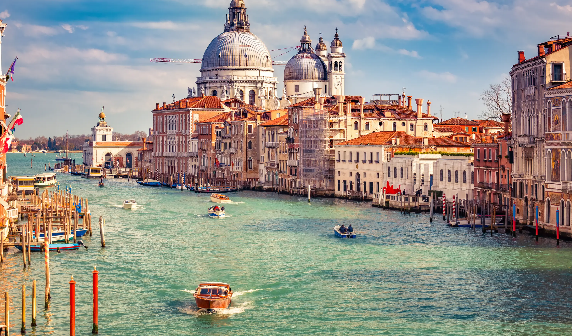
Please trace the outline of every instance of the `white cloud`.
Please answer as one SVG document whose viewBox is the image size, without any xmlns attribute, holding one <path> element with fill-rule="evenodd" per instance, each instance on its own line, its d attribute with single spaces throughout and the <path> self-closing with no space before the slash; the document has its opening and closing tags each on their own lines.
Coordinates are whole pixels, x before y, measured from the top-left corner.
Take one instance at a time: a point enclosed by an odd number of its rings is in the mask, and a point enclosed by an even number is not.
<svg viewBox="0 0 572 336">
<path fill-rule="evenodd" d="M 420 59 L 421 58 L 417 51 L 413 50 L 411 51 L 404 49 L 400 49 L 398 52 L 399 54 L 409 56 L 411 57 Z"/>
<path fill-rule="evenodd" d="M 353 42 L 352 49 L 357 50 L 374 49 L 376 45 L 375 40 L 375 38 L 370 36 L 371 37 L 364 37 L 366 38 L 356 40 Z"/>
<path fill-rule="evenodd" d="M 62 24 L 61 27 L 65 30 L 69 32 L 70 34 L 73 33 L 73 27 L 71 25 L 67 24 Z"/>
<path fill-rule="evenodd" d="M 10 15 L 8 11 L 9 10 L 5 10 L 2 12 L 0 12 L 0 19 L 2 20 L 7 18 L 11 16 Z"/>
<path fill-rule="evenodd" d="M 417 74 L 421 77 L 431 81 L 437 81 L 451 83 L 456 83 L 457 81 L 457 77 L 451 73 L 449 72 L 445 72 L 439 73 L 431 72 L 426 70 L 422 70 Z"/>
<path fill-rule="evenodd" d="M 58 33 L 57 29 L 47 26 L 34 25 L 28 24 L 23 24 L 19 22 L 15 22 L 14 25 L 19 29 L 21 29 L 25 36 L 31 37 L 35 37 L 52 36 L 57 35 Z"/>
</svg>

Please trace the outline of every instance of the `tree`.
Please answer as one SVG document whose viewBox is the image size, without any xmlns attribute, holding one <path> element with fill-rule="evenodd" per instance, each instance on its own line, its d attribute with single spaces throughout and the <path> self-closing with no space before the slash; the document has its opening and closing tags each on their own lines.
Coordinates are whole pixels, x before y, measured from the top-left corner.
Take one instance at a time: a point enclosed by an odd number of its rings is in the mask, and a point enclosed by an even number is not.
<svg viewBox="0 0 572 336">
<path fill-rule="evenodd" d="M 493 119 L 499 121 L 501 121 L 502 114 L 511 114 L 512 108 L 511 79 L 507 76 L 498 84 L 491 84 L 489 88 L 482 93 L 480 98 L 483 102 L 485 106 L 485 111 L 479 116 L 483 119 Z"/>
<path fill-rule="evenodd" d="M 48 150 L 52 150 L 52 148 L 53 146 L 51 137 L 49 137 L 48 140 L 48 145 L 47 143 Z"/>
</svg>

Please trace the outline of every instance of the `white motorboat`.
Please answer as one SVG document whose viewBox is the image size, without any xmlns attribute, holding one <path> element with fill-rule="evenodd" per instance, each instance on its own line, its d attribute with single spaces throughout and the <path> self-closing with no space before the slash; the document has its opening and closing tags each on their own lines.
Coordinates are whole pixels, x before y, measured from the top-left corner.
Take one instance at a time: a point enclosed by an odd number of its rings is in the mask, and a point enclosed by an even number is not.
<svg viewBox="0 0 572 336">
<path fill-rule="evenodd" d="M 226 217 L 224 207 L 214 206 L 213 206 L 208 209 L 208 214 L 210 218 L 222 218 Z"/>
<path fill-rule="evenodd" d="M 137 206 L 137 204 L 135 200 L 125 200 L 123 204 L 123 208 L 126 209 L 135 209 Z"/>
<path fill-rule="evenodd" d="M 49 187 L 54 186 L 57 182 L 56 177 L 56 173 L 42 173 L 44 174 L 39 174 L 35 176 L 35 178 L 34 187 L 38 188 L 45 187 Z"/>
<path fill-rule="evenodd" d="M 232 203 L 228 196 L 214 193 L 210 195 L 210 199 L 212 202 L 219 203 Z"/>
</svg>

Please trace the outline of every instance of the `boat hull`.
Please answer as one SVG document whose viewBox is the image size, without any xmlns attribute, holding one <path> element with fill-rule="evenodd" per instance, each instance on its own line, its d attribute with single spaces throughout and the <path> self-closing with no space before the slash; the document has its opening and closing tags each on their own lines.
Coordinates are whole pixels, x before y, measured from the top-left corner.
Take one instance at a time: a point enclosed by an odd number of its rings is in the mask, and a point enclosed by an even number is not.
<svg viewBox="0 0 572 336">
<path fill-rule="evenodd" d="M 136 207 L 136 203 L 124 203 L 123 206 L 124 209 L 132 210 L 133 209 Z"/>
<path fill-rule="evenodd" d="M 201 296 L 196 296 L 195 299 L 198 308 L 201 309 L 205 309 L 209 310 L 214 309 L 226 309 L 230 306 L 231 302 L 231 298 L 212 299 L 200 297 Z"/>
<path fill-rule="evenodd" d="M 210 218 L 218 219 L 219 218 L 223 218 L 227 216 L 223 213 L 219 214 L 214 213 L 210 213 L 208 214 Z"/>
<path fill-rule="evenodd" d="M 68 250 L 78 250 L 81 245 L 79 244 L 49 244 L 49 251 Z M 31 245 L 30 247 L 30 251 L 33 252 L 42 252 L 43 250 L 43 246 L 35 245 Z M 22 247 L 23 246 L 19 245 L 14 246 L 21 251 L 22 251 Z"/>
<path fill-rule="evenodd" d="M 233 202 L 229 199 L 222 199 L 212 196 L 211 195 L 210 199 L 212 202 L 219 203 L 231 203 Z"/>
<path fill-rule="evenodd" d="M 353 233 L 345 233 L 345 234 L 340 232 L 339 230 L 339 226 L 336 226 L 334 229 L 334 233 L 336 237 L 341 238 L 356 238 L 356 234 L 352 232 Z"/>
</svg>

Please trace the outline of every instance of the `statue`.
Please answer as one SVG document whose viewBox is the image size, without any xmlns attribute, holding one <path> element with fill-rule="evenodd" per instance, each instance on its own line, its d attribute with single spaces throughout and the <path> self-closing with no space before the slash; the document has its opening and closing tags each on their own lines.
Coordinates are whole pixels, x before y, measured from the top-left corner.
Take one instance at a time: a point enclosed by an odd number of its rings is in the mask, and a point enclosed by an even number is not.
<svg viewBox="0 0 572 336">
<path fill-rule="evenodd" d="M 186 98 L 190 98 L 193 97 L 193 89 L 189 87 L 188 88 L 188 97 Z"/>
<path fill-rule="evenodd" d="M 202 86 L 200 90 L 201 96 L 202 97 L 206 96 L 205 95 L 205 88 L 203 87 Z"/>
<path fill-rule="evenodd" d="M 227 86 L 225 85 L 224 84 L 221 95 L 221 100 L 223 101 L 227 100 Z"/>
</svg>

